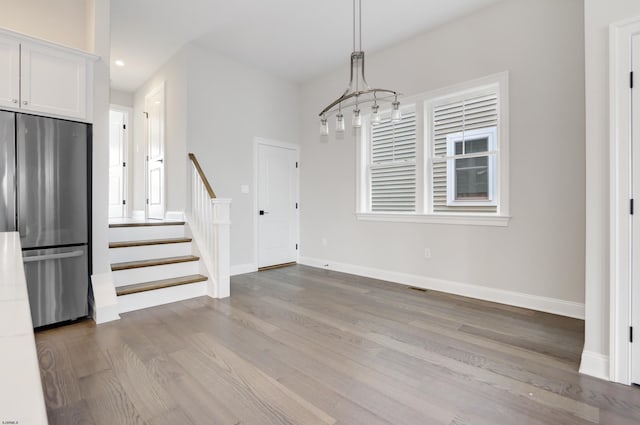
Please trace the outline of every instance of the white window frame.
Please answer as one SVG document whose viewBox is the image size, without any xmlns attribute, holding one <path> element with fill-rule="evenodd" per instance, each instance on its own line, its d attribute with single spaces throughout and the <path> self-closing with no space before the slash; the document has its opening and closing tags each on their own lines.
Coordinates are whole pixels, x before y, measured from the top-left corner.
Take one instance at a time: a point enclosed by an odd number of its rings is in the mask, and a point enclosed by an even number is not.
<svg viewBox="0 0 640 425">
<path fill-rule="evenodd" d="M 447 206 L 497 206 L 497 202 L 495 194 L 496 190 L 496 183 L 495 179 L 496 169 L 497 126 L 483 128 L 455 133 L 447 135 L 447 181 L 452 182 L 447 187 Z M 475 157 L 488 157 L 488 200 L 464 200 L 456 199 L 456 175 L 455 162 L 459 159 L 471 158 Z M 455 143 L 471 140 L 484 139 L 485 137 L 488 141 L 487 146 L 487 151 L 471 154 L 455 155 Z"/>
<path fill-rule="evenodd" d="M 441 224 L 507 227 L 510 221 L 509 192 L 509 78 L 508 71 L 495 74 L 436 90 L 400 99 L 404 105 L 415 103 L 416 115 L 424 118 L 417 120 L 416 134 L 417 138 L 416 155 L 416 212 L 407 213 L 403 212 L 394 213 L 370 212 L 367 166 L 369 148 L 366 128 L 368 117 L 365 117 L 365 125 L 357 138 L 356 213 L 357 219 L 365 221 L 402 222 Z M 493 197 L 498 208 L 496 213 L 433 213 L 431 190 L 432 168 L 431 164 L 432 142 L 429 136 L 433 127 L 431 108 L 435 102 L 456 96 L 464 97 L 482 90 L 488 90 L 497 94 L 498 120 L 495 159 L 495 191 Z"/>
</svg>

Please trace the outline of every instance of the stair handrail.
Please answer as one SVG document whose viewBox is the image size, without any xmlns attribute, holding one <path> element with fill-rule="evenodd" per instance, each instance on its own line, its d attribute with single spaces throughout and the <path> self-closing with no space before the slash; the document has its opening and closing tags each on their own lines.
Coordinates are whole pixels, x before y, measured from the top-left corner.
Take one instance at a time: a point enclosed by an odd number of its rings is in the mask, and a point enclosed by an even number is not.
<svg viewBox="0 0 640 425">
<path fill-rule="evenodd" d="M 191 197 L 190 206 L 185 213 L 193 239 L 201 258 L 202 264 L 207 271 L 209 282 L 207 286 L 207 295 L 216 298 L 224 298 L 230 296 L 230 208 L 231 200 L 217 198 L 197 159 L 193 153 L 189 153 L 188 156 L 192 162 L 191 179 Z"/>
<path fill-rule="evenodd" d="M 192 162 L 200 177 L 211 199 L 215 199 L 216 195 L 211 186 L 195 155 L 196 154 L 190 153 L 187 155 Z"/>
</svg>

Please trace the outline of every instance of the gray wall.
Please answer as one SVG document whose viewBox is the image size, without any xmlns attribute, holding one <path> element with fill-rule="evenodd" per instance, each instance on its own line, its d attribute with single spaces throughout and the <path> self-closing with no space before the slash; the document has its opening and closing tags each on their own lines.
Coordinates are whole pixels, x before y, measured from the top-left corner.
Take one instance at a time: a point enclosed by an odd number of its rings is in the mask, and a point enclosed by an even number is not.
<svg viewBox="0 0 640 425">
<path fill-rule="evenodd" d="M 255 136 L 290 143 L 299 143 L 300 125 L 299 91 L 298 86 L 191 44 L 187 49 L 189 60 L 188 101 L 188 151 L 196 154 L 218 197 L 232 199 L 231 216 L 231 266 L 255 265 L 256 261 L 254 250 L 254 200 L 253 173 L 253 145 Z M 240 188 L 242 184 L 251 186 L 249 194 L 242 194 Z"/>
<path fill-rule="evenodd" d="M 253 138 L 260 137 L 296 144 L 300 133 L 298 86 L 193 45 L 186 45 L 135 93 L 134 110 L 135 121 L 134 126 L 134 210 L 144 210 L 144 125 L 143 112 L 145 95 L 164 80 L 166 87 L 166 150 L 165 169 L 167 189 L 167 211 L 184 211 L 188 208 L 190 165 L 187 152 L 195 153 L 217 196 L 232 199 L 231 216 L 231 265 L 252 267 L 257 262 L 254 257 L 253 172 Z M 250 186 L 250 194 L 241 194 L 240 187 L 245 184 Z"/>
<path fill-rule="evenodd" d="M 186 163 L 187 153 L 186 149 L 187 127 L 187 58 L 185 50 L 181 50 L 168 61 L 147 81 L 134 93 L 134 126 L 133 151 L 132 163 L 134 170 L 133 197 L 133 210 L 143 211 L 145 206 L 145 181 L 144 164 L 146 152 L 145 143 L 145 132 L 146 124 L 144 115 L 145 101 L 145 96 L 164 82 L 165 86 L 165 118 L 166 122 L 165 133 L 165 171 L 166 211 L 184 211 L 186 189 Z"/>
<path fill-rule="evenodd" d="M 512 220 L 507 228 L 474 226 L 373 222 L 358 221 L 355 216 L 355 140 L 350 134 L 343 140 L 331 140 L 327 145 L 319 142 L 317 112 L 342 91 L 348 82 L 348 57 L 342 68 L 302 86 L 301 249 L 303 257 L 404 273 L 412 275 L 524 293 L 582 304 L 584 300 L 584 261 L 585 195 L 583 2 L 579 0 L 515 0 L 501 3 L 367 57 L 367 80 L 372 85 L 397 89 L 409 96 L 508 70 L 510 74 L 510 191 Z M 424 259 L 424 248 L 431 248 L 432 259 Z"/>
<path fill-rule="evenodd" d="M 110 103 L 116 105 L 128 107 L 134 107 L 134 94 L 129 92 L 119 91 L 121 90 L 110 89 Z"/>
</svg>

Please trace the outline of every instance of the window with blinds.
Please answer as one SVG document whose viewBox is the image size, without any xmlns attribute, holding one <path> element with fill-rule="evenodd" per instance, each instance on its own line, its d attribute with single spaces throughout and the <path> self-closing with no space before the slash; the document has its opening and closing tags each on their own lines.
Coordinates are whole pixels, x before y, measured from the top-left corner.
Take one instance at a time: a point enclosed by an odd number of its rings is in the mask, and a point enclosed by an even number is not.
<svg viewBox="0 0 640 425">
<path fill-rule="evenodd" d="M 381 123 L 370 127 L 370 146 L 368 166 L 370 197 L 370 212 L 416 212 L 416 114 L 415 107 L 407 109 L 403 109 L 402 119 L 398 122 L 392 122 L 389 115 L 383 115 Z"/>
<path fill-rule="evenodd" d="M 481 93 L 470 93 L 462 98 L 459 94 L 449 99 L 440 99 L 431 106 L 432 122 L 431 137 L 432 145 L 431 166 L 432 206 L 434 213 L 466 212 L 471 213 L 497 213 L 496 165 L 497 147 L 497 130 L 499 123 L 497 90 L 488 93 L 485 87 Z"/>
<path fill-rule="evenodd" d="M 509 119 L 508 72 L 503 72 L 405 98 L 403 103 L 402 120 L 396 123 L 391 122 L 390 113 L 381 114 L 382 120 L 378 125 L 371 125 L 369 117 L 360 135 L 362 142 L 358 149 L 356 215 L 361 220 L 506 226 L 509 221 Z"/>
</svg>

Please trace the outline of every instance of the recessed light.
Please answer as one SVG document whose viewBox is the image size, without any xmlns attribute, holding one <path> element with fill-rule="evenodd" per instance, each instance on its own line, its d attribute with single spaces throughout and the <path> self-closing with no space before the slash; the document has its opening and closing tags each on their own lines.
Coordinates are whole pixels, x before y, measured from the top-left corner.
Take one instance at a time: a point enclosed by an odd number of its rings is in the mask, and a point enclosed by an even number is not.
<svg viewBox="0 0 640 425">
<path fill-rule="evenodd" d="M 125 64 L 125 62 L 121 60 L 117 60 L 114 62 L 116 66 L 123 67 Z"/>
</svg>

